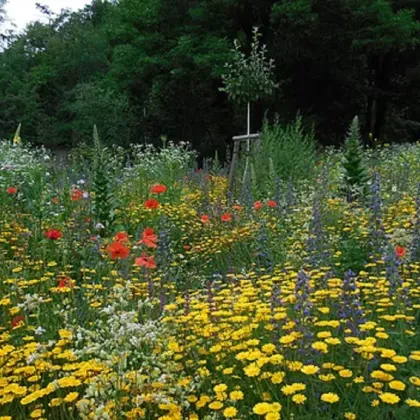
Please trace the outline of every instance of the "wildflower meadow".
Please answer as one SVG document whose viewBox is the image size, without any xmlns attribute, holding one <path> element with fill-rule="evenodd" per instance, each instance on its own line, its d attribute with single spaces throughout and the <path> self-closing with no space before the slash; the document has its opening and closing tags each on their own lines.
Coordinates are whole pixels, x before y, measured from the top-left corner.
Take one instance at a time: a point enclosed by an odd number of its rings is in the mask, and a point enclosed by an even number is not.
<svg viewBox="0 0 420 420">
<path fill-rule="evenodd" d="M 95 145 L 74 149 L 67 164 L 57 166 L 47 151 L 18 142 L 0 142 L 0 419 L 158 419 L 162 420 L 229 419 L 288 419 L 407 420 L 420 418 L 420 145 L 384 145 L 363 151 L 351 133 L 344 149 L 315 151 L 301 156 L 303 169 L 287 177 L 277 170 L 274 152 L 264 155 L 265 140 L 260 152 L 249 155 L 239 163 L 234 186 L 228 190 L 228 169 L 217 158 L 198 164 L 197 154 L 186 144 L 165 143 L 162 147 L 132 146 L 128 149 L 102 147 L 95 131 Z"/>
</svg>

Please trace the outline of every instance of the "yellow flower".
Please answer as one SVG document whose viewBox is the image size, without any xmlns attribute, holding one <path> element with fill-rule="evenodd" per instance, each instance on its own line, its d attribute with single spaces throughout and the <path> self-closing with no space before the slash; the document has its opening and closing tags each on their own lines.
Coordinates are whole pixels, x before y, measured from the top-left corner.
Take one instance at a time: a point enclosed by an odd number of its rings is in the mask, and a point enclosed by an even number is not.
<svg viewBox="0 0 420 420">
<path fill-rule="evenodd" d="M 400 401 L 400 397 L 392 393 L 386 392 L 379 395 L 379 397 L 382 402 L 389 404 L 395 404 L 399 402 Z"/>
<path fill-rule="evenodd" d="M 404 391 L 406 387 L 406 385 L 401 381 L 395 380 L 390 382 L 389 383 L 389 387 L 394 390 L 400 391 Z"/>
<path fill-rule="evenodd" d="M 215 345 L 215 346 L 210 347 L 209 351 L 212 353 L 217 353 L 221 351 L 222 349 L 223 348 L 219 345 Z"/>
<path fill-rule="evenodd" d="M 349 378 L 353 375 L 352 371 L 347 369 L 344 369 L 339 371 L 339 375 L 344 378 Z"/>
<path fill-rule="evenodd" d="M 223 412 L 224 417 L 227 418 L 231 418 L 236 416 L 237 414 L 237 409 L 234 407 L 227 407 Z"/>
<path fill-rule="evenodd" d="M 54 407 L 59 406 L 62 402 L 63 400 L 60 398 L 54 398 L 50 401 L 49 405 L 50 407 Z"/>
<path fill-rule="evenodd" d="M 301 394 L 295 394 L 294 396 L 293 394 L 292 401 L 295 402 L 297 404 L 303 404 L 307 399 L 305 395 Z"/>
<path fill-rule="evenodd" d="M 395 356 L 391 358 L 394 363 L 402 364 L 406 363 L 408 360 L 408 358 L 404 356 Z"/>
<path fill-rule="evenodd" d="M 78 379 L 72 376 L 67 376 L 69 377 L 64 377 L 57 380 L 57 382 L 60 388 L 72 387 L 76 387 L 80 385 L 81 385 L 82 382 Z"/>
<path fill-rule="evenodd" d="M 265 420 L 279 420 L 280 418 L 280 413 L 276 412 L 270 412 L 265 415 Z"/>
<path fill-rule="evenodd" d="M 282 344 L 289 344 L 295 341 L 296 339 L 296 337 L 292 335 L 289 334 L 289 335 L 284 336 L 279 339 L 279 342 Z"/>
<path fill-rule="evenodd" d="M 196 402 L 196 406 L 197 408 L 201 408 L 203 407 L 211 400 L 209 396 L 205 395 L 202 395 L 199 400 L 199 401 Z"/>
<path fill-rule="evenodd" d="M 397 369 L 394 365 L 390 364 L 382 364 L 381 363 L 380 368 L 383 370 L 389 372 L 398 370 Z"/>
<path fill-rule="evenodd" d="M 262 415 L 266 414 L 271 411 L 271 405 L 268 403 L 264 402 L 262 403 L 258 403 L 253 407 L 253 411 L 255 414 Z"/>
<path fill-rule="evenodd" d="M 292 371 L 298 371 L 302 368 L 303 364 L 302 362 L 296 361 L 292 361 L 287 363 L 288 368 Z"/>
<path fill-rule="evenodd" d="M 72 338 L 72 334 L 71 331 L 65 330 L 66 329 L 61 329 L 58 331 L 60 338 L 65 339 L 70 339 Z"/>
<path fill-rule="evenodd" d="M 214 386 L 214 388 L 213 388 L 215 392 L 222 392 L 226 391 L 228 387 L 227 386 L 226 384 L 221 384 Z"/>
<path fill-rule="evenodd" d="M 325 393 L 321 395 L 321 400 L 328 403 L 332 404 L 338 402 L 340 398 L 339 397 L 337 394 L 333 393 L 329 392 L 331 393 Z"/>
<path fill-rule="evenodd" d="M 379 400 L 376 399 L 372 401 L 371 405 L 372 407 L 376 407 L 380 404 Z"/>
<path fill-rule="evenodd" d="M 344 415 L 345 419 L 350 420 L 355 420 L 357 419 L 357 415 L 351 412 L 346 412 Z"/>
<path fill-rule="evenodd" d="M 319 379 L 325 382 L 327 382 L 331 381 L 335 379 L 335 375 L 334 375 L 330 373 L 330 374 L 323 375 L 321 374 L 319 375 Z"/>
<path fill-rule="evenodd" d="M 284 395 L 291 395 L 295 393 L 296 392 L 295 388 L 291 385 L 286 385 L 282 387 L 281 390 Z"/>
<path fill-rule="evenodd" d="M 325 343 L 321 341 L 315 341 L 311 346 L 313 349 L 323 353 L 328 353 L 328 345 Z"/>
<path fill-rule="evenodd" d="M 266 344 L 262 346 L 262 351 L 265 353 L 270 354 L 276 351 L 276 346 L 274 344 L 270 343 L 271 344 Z"/>
<path fill-rule="evenodd" d="M 418 386 L 420 387 L 420 378 L 415 376 L 413 376 L 409 378 L 409 380 L 413 385 Z"/>
<path fill-rule="evenodd" d="M 20 402 L 22 405 L 26 405 L 31 403 L 35 401 L 40 398 L 41 398 L 45 395 L 45 391 L 38 390 L 30 394 L 23 398 Z"/>
<path fill-rule="evenodd" d="M 64 399 L 65 402 L 70 403 L 77 399 L 77 398 L 79 394 L 76 392 L 72 392 L 68 394 Z"/>
<path fill-rule="evenodd" d="M 413 399 L 409 399 L 405 400 L 405 403 L 409 405 L 411 407 L 420 408 L 420 401 Z"/>
<path fill-rule="evenodd" d="M 259 375 L 260 373 L 260 369 L 256 363 L 253 363 L 244 368 L 244 370 L 245 374 L 249 377 L 254 377 Z"/>
<path fill-rule="evenodd" d="M 215 401 L 209 404 L 209 408 L 213 410 L 219 410 L 223 407 L 223 403 L 222 403 L 218 401 Z"/>
<path fill-rule="evenodd" d="M 301 372 L 307 375 L 312 375 L 318 372 L 320 368 L 314 365 L 306 365 L 300 369 Z"/>
<path fill-rule="evenodd" d="M 285 376 L 285 373 L 283 372 L 277 372 L 273 374 L 271 378 L 271 382 L 274 384 L 278 384 L 282 383 Z"/>
<path fill-rule="evenodd" d="M 244 395 L 242 391 L 232 391 L 229 395 L 230 399 L 235 401 L 242 400 L 244 397 Z"/>
<path fill-rule="evenodd" d="M 373 371 L 370 376 L 375 379 L 377 379 L 386 382 L 393 380 L 395 378 L 390 374 L 386 373 L 382 371 L 378 370 L 379 371 Z"/>
<path fill-rule="evenodd" d="M 43 413 L 43 410 L 39 409 L 35 409 L 35 410 L 31 412 L 30 417 L 35 419 L 41 417 Z"/>
<path fill-rule="evenodd" d="M 282 408 L 281 404 L 277 402 L 275 402 L 271 404 L 271 406 L 270 410 L 273 412 L 280 412 Z"/>
</svg>

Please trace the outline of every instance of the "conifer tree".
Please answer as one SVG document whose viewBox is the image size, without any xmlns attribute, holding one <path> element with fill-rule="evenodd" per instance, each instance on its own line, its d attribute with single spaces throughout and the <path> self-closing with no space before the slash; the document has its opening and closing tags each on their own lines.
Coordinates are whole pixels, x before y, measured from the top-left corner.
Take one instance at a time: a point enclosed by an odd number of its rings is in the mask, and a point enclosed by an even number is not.
<svg viewBox="0 0 420 420">
<path fill-rule="evenodd" d="M 369 178 L 367 167 L 365 161 L 363 148 L 361 142 L 360 130 L 358 118 L 356 115 L 351 123 L 345 143 L 344 154 L 341 165 L 343 176 L 343 189 L 346 194 L 348 201 L 352 201 L 367 193 L 367 186 Z"/>
<path fill-rule="evenodd" d="M 114 221 L 114 211 L 115 205 L 110 183 L 110 173 L 112 173 L 109 163 L 110 161 L 109 150 L 100 143 L 97 127 L 95 124 L 93 134 L 94 144 L 93 153 L 94 151 L 93 162 L 93 183 L 92 187 L 94 194 L 94 209 L 97 223 L 102 224 L 106 230 L 109 230 Z"/>
</svg>

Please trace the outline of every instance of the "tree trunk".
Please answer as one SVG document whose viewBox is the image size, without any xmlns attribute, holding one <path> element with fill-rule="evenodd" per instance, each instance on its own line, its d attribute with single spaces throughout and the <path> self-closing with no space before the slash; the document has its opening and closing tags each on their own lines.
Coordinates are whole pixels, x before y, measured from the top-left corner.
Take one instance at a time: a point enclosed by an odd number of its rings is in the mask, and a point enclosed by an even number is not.
<svg viewBox="0 0 420 420">
<path fill-rule="evenodd" d="M 247 137 L 248 135 L 247 144 L 247 152 L 249 155 L 250 149 L 250 141 L 249 137 L 250 133 L 250 102 L 248 102 L 247 105 Z"/>
<path fill-rule="evenodd" d="M 386 114 L 389 96 L 391 56 L 389 54 L 385 56 L 373 56 L 370 61 L 371 77 L 369 85 L 370 93 L 368 97 L 367 108 L 367 114 L 366 118 L 368 133 L 372 135 L 373 139 L 380 139 L 383 134 L 386 118 Z"/>
</svg>

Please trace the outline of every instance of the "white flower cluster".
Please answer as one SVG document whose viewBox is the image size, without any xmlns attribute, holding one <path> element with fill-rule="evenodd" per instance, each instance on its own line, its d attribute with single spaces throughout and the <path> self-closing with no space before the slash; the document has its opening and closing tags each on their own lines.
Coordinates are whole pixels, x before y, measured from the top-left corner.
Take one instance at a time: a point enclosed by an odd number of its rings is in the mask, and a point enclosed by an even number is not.
<svg viewBox="0 0 420 420">
<path fill-rule="evenodd" d="M 111 303 L 99 311 L 99 316 L 88 329 L 80 326 L 68 327 L 74 331 L 74 353 L 80 359 L 99 360 L 109 367 L 109 371 L 105 371 L 91 379 L 82 399 L 77 405 L 81 418 L 92 418 L 100 420 L 110 418 L 109 411 L 109 406 L 121 396 L 121 391 L 133 388 L 138 390 L 148 386 L 155 381 L 168 386 L 175 383 L 175 378 L 179 378 L 178 365 L 172 358 L 172 354 L 168 349 L 168 340 L 172 331 L 159 320 L 150 320 L 151 315 L 146 313 L 154 309 L 152 303 L 146 299 L 137 302 L 132 299 L 132 288 L 131 283 L 127 282 L 124 287 L 118 285 L 111 290 L 112 296 Z M 167 404 L 169 401 L 166 394 L 157 389 L 149 392 L 154 401 Z M 140 408 L 145 402 L 142 395 L 137 395 L 130 398 L 130 405 Z M 187 390 L 176 385 L 171 385 L 172 393 L 180 393 L 184 394 Z"/>
<path fill-rule="evenodd" d="M 133 159 L 132 166 L 126 169 L 126 176 L 134 175 L 140 172 L 146 172 L 151 179 L 160 179 L 172 176 L 180 175 L 190 169 L 196 157 L 196 152 L 190 149 L 188 143 L 182 142 L 176 144 L 170 142 L 163 148 L 158 150 L 152 144 L 142 145 L 132 145 L 133 155 Z"/>
<path fill-rule="evenodd" d="M 99 316 L 94 325 L 86 328 L 77 325 L 75 332 L 75 354 L 82 358 L 87 357 L 94 357 L 106 362 L 109 366 L 114 368 L 118 366 L 123 371 L 128 367 L 137 367 L 150 356 L 145 348 L 153 348 L 156 343 L 161 340 L 164 332 L 159 322 L 153 320 L 141 321 L 141 313 L 147 308 L 152 309 L 152 304 L 147 301 L 139 301 L 135 307 L 131 298 L 131 285 L 128 281 L 124 287 L 116 287 L 112 290 L 115 294 L 111 303 L 99 312 Z"/>
<path fill-rule="evenodd" d="M 30 312 L 37 310 L 44 301 L 44 299 L 40 296 L 36 294 L 27 294 L 24 296 L 24 300 L 23 302 L 18 304 L 17 306 L 25 311 Z"/>
<path fill-rule="evenodd" d="M 4 170 L 25 169 L 24 167 L 37 165 L 41 163 L 49 161 L 51 158 L 46 149 L 42 147 L 36 148 L 31 148 L 30 146 L 20 145 L 14 145 L 6 141 L 0 141 L 0 169 Z"/>
</svg>

